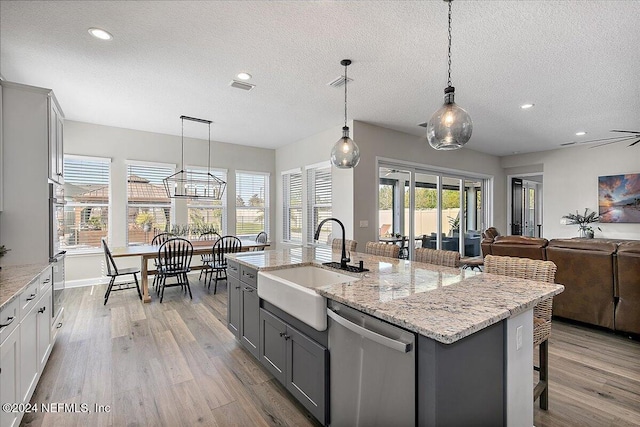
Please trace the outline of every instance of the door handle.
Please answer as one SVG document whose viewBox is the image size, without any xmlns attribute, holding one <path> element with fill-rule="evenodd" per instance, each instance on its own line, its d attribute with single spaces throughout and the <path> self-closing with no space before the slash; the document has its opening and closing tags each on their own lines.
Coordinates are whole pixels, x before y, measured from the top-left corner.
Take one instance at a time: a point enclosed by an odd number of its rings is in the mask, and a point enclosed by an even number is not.
<svg viewBox="0 0 640 427">
<path fill-rule="evenodd" d="M 8 326 L 15 320 L 15 316 L 11 316 L 7 318 L 7 323 L 3 324 L 0 324 L 0 328 L 3 328 Z"/>
<path fill-rule="evenodd" d="M 402 353 L 406 353 L 412 350 L 412 344 L 396 340 L 380 334 L 358 325 L 348 320 L 329 307 L 327 311 L 328 316 L 342 326 L 370 340 Z"/>
<path fill-rule="evenodd" d="M 31 294 L 30 297 L 26 298 L 26 301 L 30 301 L 34 299 L 35 299 L 36 295 L 35 293 L 33 294 Z"/>
</svg>

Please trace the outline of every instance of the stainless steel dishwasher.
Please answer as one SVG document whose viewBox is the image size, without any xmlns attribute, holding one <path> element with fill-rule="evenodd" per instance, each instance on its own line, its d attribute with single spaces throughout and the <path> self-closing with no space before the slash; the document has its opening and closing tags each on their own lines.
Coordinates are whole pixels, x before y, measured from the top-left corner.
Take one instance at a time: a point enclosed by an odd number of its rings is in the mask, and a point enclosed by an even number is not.
<svg viewBox="0 0 640 427">
<path fill-rule="evenodd" d="M 339 303 L 330 300 L 327 305 L 330 361 L 330 423 L 331 427 L 376 426 L 415 426 L 416 409 L 415 404 L 416 377 L 415 334 L 382 321 Z"/>
</svg>

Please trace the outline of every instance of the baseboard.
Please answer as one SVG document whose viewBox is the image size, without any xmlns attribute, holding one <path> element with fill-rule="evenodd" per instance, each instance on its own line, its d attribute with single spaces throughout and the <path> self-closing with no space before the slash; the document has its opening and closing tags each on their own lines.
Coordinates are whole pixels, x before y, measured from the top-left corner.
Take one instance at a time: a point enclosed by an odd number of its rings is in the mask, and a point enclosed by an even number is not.
<svg viewBox="0 0 640 427">
<path fill-rule="evenodd" d="M 65 288 L 74 288 L 90 286 L 97 285 L 105 285 L 109 283 L 109 279 L 105 277 L 99 277 L 101 278 L 96 278 L 84 279 L 65 281 Z"/>
<path fill-rule="evenodd" d="M 97 285 L 107 285 L 110 279 L 107 277 L 100 277 L 96 278 L 82 279 L 74 280 L 70 280 L 65 282 L 65 289 L 74 288 L 90 286 Z M 132 280 L 132 277 L 130 275 L 122 278 L 121 282 L 127 282 Z M 189 276 L 195 275 L 199 275 L 199 271 L 196 271 L 189 273 Z M 150 287 L 153 279 L 151 275 L 149 278 Z M 116 284 L 120 282 L 117 280 Z M 140 280 L 140 277 L 137 278 Z"/>
</svg>

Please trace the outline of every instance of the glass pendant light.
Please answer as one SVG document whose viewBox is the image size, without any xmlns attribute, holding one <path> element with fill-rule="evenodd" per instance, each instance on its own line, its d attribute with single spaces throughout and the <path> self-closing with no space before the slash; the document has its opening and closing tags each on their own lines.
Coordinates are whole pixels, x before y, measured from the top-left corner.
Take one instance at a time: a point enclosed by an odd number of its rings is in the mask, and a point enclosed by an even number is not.
<svg viewBox="0 0 640 427">
<path fill-rule="evenodd" d="M 354 141 L 349 136 L 349 128 L 347 125 L 347 85 L 348 81 L 347 74 L 347 67 L 353 62 L 349 59 L 345 59 L 340 62 L 345 68 L 344 78 L 345 80 L 345 106 L 343 136 L 336 143 L 332 149 L 331 154 L 331 163 L 338 168 L 345 169 L 356 167 L 360 159 L 360 152 L 358 147 Z"/>
<path fill-rule="evenodd" d="M 448 24 L 448 85 L 444 90 L 444 105 L 434 113 L 428 123 L 427 130 L 427 139 L 432 148 L 439 150 L 452 150 L 459 149 L 467 143 L 471 136 L 473 127 L 471 118 L 468 113 L 454 102 L 454 97 L 455 89 L 451 83 L 451 4 L 453 0 L 443 0 L 449 3 Z"/>
</svg>

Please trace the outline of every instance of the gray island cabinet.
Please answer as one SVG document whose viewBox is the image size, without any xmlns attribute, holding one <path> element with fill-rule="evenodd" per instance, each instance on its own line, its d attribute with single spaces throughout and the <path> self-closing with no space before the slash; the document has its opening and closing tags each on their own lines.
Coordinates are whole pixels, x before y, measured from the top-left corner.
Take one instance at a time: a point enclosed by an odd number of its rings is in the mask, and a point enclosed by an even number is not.
<svg viewBox="0 0 640 427">
<path fill-rule="evenodd" d="M 424 426 L 474 425 L 479 426 L 533 426 L 533 306 L 538 302 L 562 292 L 563 286 L 357 253 L 351 253 L 354 264 L 362 261 L 369 272 L 351 273 L 357 280 L 313 287 L 311 291 L 326 298 L 330 307 L 341 305 L 379 323 L 383 330 L 385 324 L 413 337 L 406 349 L 415 353 L 408 363 L 413 371 L 401 381 L 389 379 L 377 388 L 383 397 L 415 401 L 415 405 L 409 405 L 412 421 L 400 424 Z M 350 360 L 339 360 L 344 352 L 331 342 L 336 326 L 331 315 L 325 329 L 313 327 L 288 313 L 283 307 L 258 297 L 261 273 L 306 265 L 326 269 L 322 262 L 338 260 L 339 255 L 326 248 L 296 248 L 229 255 L 229 290 L 228 327 L 242 344 L 323 425 L 341 426 L 346 405 L 338 405 L 334 398 L 338 392 L 333 375 L 345 368 L 349 371 Z M 377 406 L 382 413 L 390 403 L 382 401 Z M 368 392 L 367 382 L 360 379 L 362 389 Z M 385 417 L 378 417 L 372 425 L 383 423 Z M 351 347 L 349 340 L 342 346 Z M 354 339 L 353 346 L 361 345 Z"/>
</svg>

